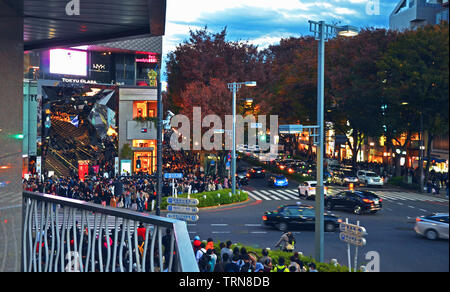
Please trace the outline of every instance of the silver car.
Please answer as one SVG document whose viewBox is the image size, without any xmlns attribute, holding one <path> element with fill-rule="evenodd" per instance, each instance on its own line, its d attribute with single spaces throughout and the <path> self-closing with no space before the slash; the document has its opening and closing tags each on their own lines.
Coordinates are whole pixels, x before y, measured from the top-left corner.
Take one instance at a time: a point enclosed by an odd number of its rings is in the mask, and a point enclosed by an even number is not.
<svg viewBox="0 0 450 292">
<path fill-rule="evenodd" d="M 427 239 L 431 240 L 435 240 L 440 238 L 443 239 L 449 239 L 449 213 L 438 213 L 428 216 L 422 216 L 416 218 L 416 223 L 414 229 L 416 233 L 426 237 Z"/>
</svg>

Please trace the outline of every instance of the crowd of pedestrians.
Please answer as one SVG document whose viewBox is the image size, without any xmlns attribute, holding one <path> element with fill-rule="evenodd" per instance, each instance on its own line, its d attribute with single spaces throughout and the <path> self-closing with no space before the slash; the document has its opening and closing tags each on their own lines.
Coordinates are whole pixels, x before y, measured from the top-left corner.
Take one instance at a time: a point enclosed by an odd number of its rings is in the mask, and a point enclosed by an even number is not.
<svg viewBox="0 0 450 292">
<path fill-rule="evenodd" d="M 254 252 L 250 252 L 244 247 L 233 246 L 233 242 L 229 241 L 220 243 L 218 248 L 216 248 L 212 238 L 208 238 L 207 240 L 201 241 L 199 236 L 195 236 L 192 244 L 200 272 L 240 272 L 238 273 L 247 272 L 317 272 L 316 265 L 312 262 L 307 265 L 304 264 L 300 257 L 301 253 L 292 251 L 292 255 L 288 259 L 280 255 L 275 262 L 270 255 L 270 250 L 266 248 L 261 250 L 261 257 Z"/>
</svg>

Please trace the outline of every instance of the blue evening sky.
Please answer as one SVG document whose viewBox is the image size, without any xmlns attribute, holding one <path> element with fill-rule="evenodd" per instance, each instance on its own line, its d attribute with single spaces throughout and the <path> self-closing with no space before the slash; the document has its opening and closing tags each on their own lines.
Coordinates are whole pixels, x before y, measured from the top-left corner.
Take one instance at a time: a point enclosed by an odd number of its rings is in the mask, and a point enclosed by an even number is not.
<svg viewBox="0 0 450 292">
<path fill-rule="evenodd" d="M 178 45 L 189 38 L 189 30 L 196 30 L 207 26 L 210 32 L 218 32 L 227 26 L 227 37 L 229 41 L 247 41 L 262 48 L 279 43 L 281 38 L 296 37 L 310 34 L 308 20 L 318 21 L 323 20 L 330 23 L 350 24 L 361 28 L 368 27 L 376 27 L 389 28 L 389 16 L 400 0 L 267 0 L 167 0 L 166 32 L 163 45 L 163 58 Z M 161 78 L 166 79 L 165 72 Z"/>
</svg>

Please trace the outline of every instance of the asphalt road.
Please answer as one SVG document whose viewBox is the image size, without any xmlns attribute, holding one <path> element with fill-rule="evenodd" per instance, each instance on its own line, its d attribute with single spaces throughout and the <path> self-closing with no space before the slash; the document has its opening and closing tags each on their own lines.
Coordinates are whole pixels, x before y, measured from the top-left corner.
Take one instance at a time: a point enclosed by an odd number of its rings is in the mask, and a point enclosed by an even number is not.
<svg viewBox="0 0 450 292">
<path fill-rule="evenodd" d="M 365 227 L 368 233 L 365 237 L 368 245 L 359 248 L 358 257 L 358 266 L 367 263 L 365 256 L 369 251 L 377 251 L 380 256 L 380 271 L 385 272 L 449 272 L 449 245 L 448 240 L 430 241 L 417 235 L 413 230 L 415 218 L 422 215 L 426 215 L 436 212 L 443 212 L 448 213 L 449 209 L 448 201 L 429 199 L 418 200 L 408 199 L 409 193 L 400 193 L 385 188 L 381 189 L 370 189 L 376 192 L 382 192 L 384 196 L 388 198 L 383 201 L 383 209 L 375 215 L 356 215 L 343 211 L 334 211 L 330 212 L 344 219 L 348 218 L 350 223 L 355 223 L 359 220 L 361 226 Z M 301 203 L 315 206 L 315 202 L 302 199 L 252 200 L 244 205 L 205 210 L 201 210 L 199 214 L 200 220 L 194 223 L 188 223 L 188 227 L 191 237 L 198 235 L 203 239 L 211 238 L 222 241 L 228 240 L 259 248 L 264 248 L 268 247 L 272 249 L 281 236 L 281 232 L 275 229 L 263 226 L 262 217 L 264 211 L 276 209 L 280 205 Z M 340 264 L 347 265 L 347 245 L 339 240 L 339 232 L 325 233 L 324 240 L 324 256 L 326 263 L 335 258 Z M 296 251 L 301 251 L 305 255 L 314 256 L 314 230 L 292 230 L 297 240 Z M 246 189 L 250 191 L 268 189 L 264 179 L 253 179 Z M 289 182 L 288 189 L 296 190 L 298 183 Z M 335 192 L 343 188 L 330 186 L 328 191 Z M 354 250 L 352 246 L 352 267 L 354 259 Z"/>
</svg>

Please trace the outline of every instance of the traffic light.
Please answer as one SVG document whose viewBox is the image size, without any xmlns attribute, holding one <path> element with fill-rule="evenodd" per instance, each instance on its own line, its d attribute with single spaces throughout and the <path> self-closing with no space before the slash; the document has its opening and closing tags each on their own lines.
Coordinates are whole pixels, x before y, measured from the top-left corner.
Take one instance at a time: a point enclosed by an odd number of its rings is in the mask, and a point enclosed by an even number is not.
<svg viewBox="0 0 450 292">
<path fill-rule="evenodd" d="M 141 161 L 142 160 L 138 159 L 136 161 L 136 167 L 137 169 L 141 169 Z"/>
<path fill-rule="evenodd" d="M 13 139 L 22 140 L 24 139 L 24 135 L 22 134 L 15 134 L 8 136 Z"/>
</svg>

